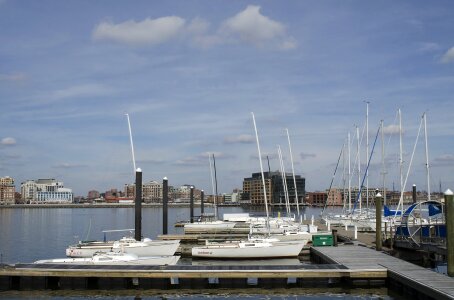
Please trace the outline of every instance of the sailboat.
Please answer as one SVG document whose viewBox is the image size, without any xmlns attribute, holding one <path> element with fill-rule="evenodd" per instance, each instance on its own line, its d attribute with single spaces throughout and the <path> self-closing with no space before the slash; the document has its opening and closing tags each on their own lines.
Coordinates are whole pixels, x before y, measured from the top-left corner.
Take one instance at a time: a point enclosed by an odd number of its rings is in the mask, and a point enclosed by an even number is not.
<svg viewBox="0 0 454 300">
<path fill-rule="evenodd" d="M 203 218 L 199 221 L 184 224 L 184 229 L 185 233 L 189 232 L 202 231 L 215 231 L 226 230 L 234 228 L 236 224 L 235 222 L 224 221 L 218 219 L 217 206 L 217 179 L 213 179 L 213 167 L 216 175 L 216 169 L 215 158 L 214 154 L 208 154 L 209 160 L 211 180 L 213 195 L 215 195 L 214 206 L 214 220 L 207 220 Z M 216 181 L 216 191 L 215 187 L 214 180 Z"/>
<path fill-rule="evenodd" d="M 254 238 L 249 235 L 248 239 L 236 242 L 213 244 L 209 244 L 204 246 L 192 247 L 192 257 L 211 258 L 265 258 L 288 257 L 297 257 L 307 242 L 307 240 L 284 241 L 269 237 L 270 233 L 270 220 L 269 216 L 264 174 L 259 141 L 254 113 L 251 113 L 253 121 L 257 144 L 258 153 L 261 171 L 264 194 L 264 198 L 266 214 L 266 218 L 265 225 L 268 231 L 266 238 Z"/>
<path fill-rule="evenodd" d="M 133 237 L 125 236 L 119 240 L 113 241 L 106 241 L 105 236 L 103 241 L 81 241 L 74 245 L 69 246 L 66 250 L 66 256 L 74 258 L 90 258 L 97 252 L 105 252 L 122 253 L 136 255 L 140 257 L 163 256 L 173 256 L 179 246 L 180 240 L 166 241 L 153 240 L 146 238 L 139 240 L 134 239 Z M 136 171 L 136 165 L 135 161 L 131 127 L 129 116 L 130 115 L 126 114 L 128 125 L 134 171 Z M 123 229 L 121 230 L 110 230 L 102 231 L 105 233 L 112 232 L 135 231 L 131 229 Z"/>
<path fill-rule="evenodd" d="M 118 240 L 112 241 L 81 241 L 74 245 L 70 245 L 66 250 L 66 256 L 74 258 L 86 258 L 91 257 L 98 252 L 105 252 L 126 253 L 136 255 L 140 257 L 143 256 L 158 256 L 173 255 L 179 247 L 179 240 L 171 240 L 167 241 L 153 240 L 145 238 L 140 241 L 135 240 L 134 237 L 126 236 Z M 110 230 L 102 231 L 105 233 L 114 232 L 133 231 L 130 229 L 125 230 Z"/>
<path fill-rule="evenodd" d="M 34 264 L 60 264 L 83 265 L 174 265 L 179 261 L 180 256 L 175 256 L 171 255 L 167 256 L 159 256 L 141 257 L 135 254 L 129 253 L 107 252 L 108 253 L 100 252 L 95 252 L 91 257 L 81 258 L 66 258 L 48 259 L 35 261 Z"/>
</svg>

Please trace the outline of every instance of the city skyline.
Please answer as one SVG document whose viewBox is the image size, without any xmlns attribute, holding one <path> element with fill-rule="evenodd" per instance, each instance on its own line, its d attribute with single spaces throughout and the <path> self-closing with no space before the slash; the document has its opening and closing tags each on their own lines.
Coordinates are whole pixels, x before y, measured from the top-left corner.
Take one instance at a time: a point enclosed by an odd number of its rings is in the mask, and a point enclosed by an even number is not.
<svg viewBox="0 0 454 300">
<path fill-rule="evenodd" d="M 241 187 L 243 179 L 260 170 L 251 113 L 255 113 L 263 157 L 269 156 L 271 171 L 279 170 L 277 144 L 282 147 L 286 172 L 292 171 L 285 127 L 290 133 L 296 174 L 306 178 L 306 191 L 328 189 L 343 142 L 351 132 L 352 170 L 356 153 L 355 124 L 363 133 L 366 113 L 366 101 L 369 102 L 369 138 L 371 150 L 380 120 L 385 122 L 387 187 L 399 186 L 399 147 L 396 112 L 401 108 L 404 133 L 404 176 L 408 169 L 422 114 L 427 113 L 428 139 L 431 191 L 438 191 L 440 182 L 443 190 L 454 187 L 454 124 L 452 120 L 454 85 L 454 3 L 447 1 L 322 2 L 318 1 L 170 1 L 162 2 L 136 1 L 83 2 L 77 1 L 18 1 L 0 0 L 0 58 L 2 65 L 0 72 L 0 176 L 11 176 L 19 183 L 32 178 L 57 178 L 73 189 L 75 195 L 84 195 L 90 190 L 105 191 L 135 181 L 125 112 L 130 116 L 137 164 L 143 171 L 144 181 L 168 179 L 175 186 L 192 184 L 206 191 L 212 191 L 208 154 L 215 153 L 219 194 Z M 405 190 L 416 184 L 419 190 L 427 190 L 424 133 L 422 129 Z M 382 186 L 381 143 L 379 138 L 371 162 L 369 176 L 370 186 Z M 365 139 L 363 135 L 361 149 L 362 173 L 365 168 Z M 342 160 L 334 184 L 341 185 Z M 352 179 L 357 186 L 357 173 Z"/>
</svg>

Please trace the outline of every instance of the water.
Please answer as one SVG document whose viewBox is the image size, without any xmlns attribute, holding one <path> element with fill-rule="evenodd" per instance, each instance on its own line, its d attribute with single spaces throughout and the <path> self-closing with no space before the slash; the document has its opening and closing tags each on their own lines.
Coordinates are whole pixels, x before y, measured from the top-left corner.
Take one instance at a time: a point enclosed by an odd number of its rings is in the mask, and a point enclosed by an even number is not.
<svg viewBox="0 0 454 300">
<path fill-rule="evenodd" d="M 134 208 L 130 208 L 18 208 L 12 209 L 0 208 L 0 250 L 1 262 L 10 264 L 32 262 L 40 259 L 57 258 L 64 257 L 66 247 L 80 240 L 103 240 L 102 230 L 134 228 Z M 84 299 L 88 298 L 101 299 L 202 299 L 333 299 L 337 298 L 358 299 L 397 299 L 388 295 L 387 288 L 371 289 L 339 289 L 335 288 L 325 289 L 294 288 L 288 289 L 260 289 L 252 287 L 251 288 L 230 290 L 224 289 L 194 290 L 174 290 L 158 291 L 154 290 L 98 291 L 38 291 L 34 292 L 16 291 L 0 292 L 1 299 Z M 154 238 L 162 232 L 162 209 L 158 207 L 144 207 L 142 213 L 142 233 L 144 237 Z M 170 207 L 168 217 L 169 233 L 182 233 L 182 228 L 174 228 L 173 223 L 189 219 L 189 207 Z M 224 213 L 245 212 L 239 207 L 219 207 L 220 216 Z M 318 217 L 320 209 L 306 208 L 305 212 L 308 219 L 313 215 Z M 113 234 L 108 237 L 115 238 L 121 238 L 121 233 Z M 195 209 L 195 215 L 200 213 L 199 209 Z"/>
</svg>

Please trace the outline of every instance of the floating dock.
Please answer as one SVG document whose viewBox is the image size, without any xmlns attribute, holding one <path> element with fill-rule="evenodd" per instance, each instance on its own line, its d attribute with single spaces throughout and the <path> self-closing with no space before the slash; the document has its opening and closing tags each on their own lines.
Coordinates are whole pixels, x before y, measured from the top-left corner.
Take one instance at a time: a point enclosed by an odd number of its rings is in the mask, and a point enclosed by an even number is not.
<svg viewBox="0 0 454 300">
<path fill-rule="evenodd" d="M 366 268 L 386 270 L 388 287 L 400 290 L 406 290 L 407 294 L 417 295 L 416 299 L 420 299 L 421 294 L 428 298 L 439 299 L 454 299 L 454 278 L 446 276 L 405 261 L 391 256 L 384 253 L 360 246 L 342 246 L 338 247 L 315 247 L 311 248 L 311 254 L 328 263 L 335 264 L 339 264 L 351 270 L 360 270 Z"/>
<path fill-rule="evenodd" d="M 269 288 L 277 288 L 327 286 L 352 286 L 368 284 L 375 286 L 379 285 L 398 290 L 408 295 L 416 295 L 418 299 L 454 299 L 454 279 L 434 272 L 371 249 L 365 247 L 352 245 L 335 247 L 311 247 L 311 256 L 313 260 L 322 264 L 278 265 L 251 265 L 236 263 L 229 264 L 227 260 L 223 265 L 128 266 L 64 265 L 55 265 L 19 264 L 12 266 L 3 265 L 0 269 L 0 290 L 85 289 L 127 289 L 131 288 L 150 289 L 193 288 L 241 288 L 253 286 Z"/>
</svg>

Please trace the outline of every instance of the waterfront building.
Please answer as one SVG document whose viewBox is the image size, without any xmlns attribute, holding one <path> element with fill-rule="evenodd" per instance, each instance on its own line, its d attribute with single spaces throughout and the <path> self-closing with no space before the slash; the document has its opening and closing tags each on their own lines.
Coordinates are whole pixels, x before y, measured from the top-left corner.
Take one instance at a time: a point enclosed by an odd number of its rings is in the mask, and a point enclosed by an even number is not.
<svg viewBox="0 0 454 300">
<path fill-rule="evenodd" d="M 328 193 L 325 191 L 319 191 L 315 192 L 308 192 L 308 196 L 307 203 L 313 206 L 323 207 L 327 201 L 328 197 Z"/>
<path fill-rule="evenodd" d="M 72 203 L 74 198 L 72 190 L 68 188 L 64 188 L 63 182 L 60 182 L 54 179 L 39 179 L 35 180 L 28 180 L 21 183 L 21 188 L 22 200 L 27 203 Z"/>
<path fill-rule="evenodd" d="M 94 190 L 90 190 L 88 193 L 87 198 L 88 200 L 92 200 L 96 199 L 100 197 L 100 193 L 98 191 Z"/>
<path fill-rule="evenodd" d="M 283 180 L 280 172 L 264 172 L 266 192 L 268 201 L 272 205 L 285 205 L 285 197 Z M 242 201 L 249 200 L 252 205 L 264 205 L 264 199 L 262 178 L 260 173 L 253 173 L 252 176 L 243 180 L 243 186 Z M 305 197 L 305 179 L 299 175 L 295 175 L 296 183 L 296 190 L 298 194 L 298 199 L 295 200 L 296 196 L 293 178 L 293 174 L 286 173 L 285 175 L 290 205 L 296 205 L 297 200 L 299 204 L 303 204 Z"/>
<path fill-rule="evenodd" d="M 15 187 L 13 178 L 9 177 L 10 176 L 6 176 L 4 177 L 0 177 L 0 204 L 15 204 Z"/>
<path fill-rule="evenodd" d="M 163 188 L 162 183 L 159 183 L 155 181 L 150 181 L 150 182 L 143 184 L 142 188 L 143 198 L 145 202 L 153 202 L 157 203 L 162 202 L 163 195 L 162 194 Z"/>
</svg>

